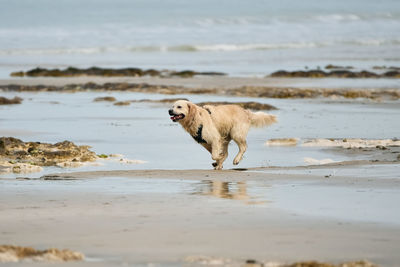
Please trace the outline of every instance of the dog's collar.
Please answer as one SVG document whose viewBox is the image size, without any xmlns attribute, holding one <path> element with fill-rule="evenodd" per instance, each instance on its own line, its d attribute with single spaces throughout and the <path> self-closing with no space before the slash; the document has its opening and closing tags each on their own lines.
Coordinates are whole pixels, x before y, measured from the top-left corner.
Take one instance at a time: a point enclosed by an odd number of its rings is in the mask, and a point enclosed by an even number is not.
<svg viewBox="0 0 400 267">
<path fill-rule="evenodd" d="M 194 139 L 195 140 L 199 143 L 207 143 L 206 140 L 203 139 L 202 134 L 203 125 L 201 123 L 200 126 L 198 128 L 196 135 L 192 135 L 192 136 Z"/>
</svg>

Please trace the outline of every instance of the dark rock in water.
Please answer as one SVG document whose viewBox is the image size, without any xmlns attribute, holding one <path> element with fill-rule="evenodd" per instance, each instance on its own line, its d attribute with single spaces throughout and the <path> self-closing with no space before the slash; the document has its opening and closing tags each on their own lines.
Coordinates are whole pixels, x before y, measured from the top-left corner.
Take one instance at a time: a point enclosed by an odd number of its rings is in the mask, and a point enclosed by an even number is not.
<svg viewBox="0 0 400 267">
<path fill-rule="evenodd" d="M 120 102 L 115 102 L 114 105 L 119 106 L 126 106 L 131 104 L 131 102 L 129 101 L 118 101 Z"/>
<path fill-rule="evenodd" d="M 281 267 L 377 267 L 379 266 L 375 264 L 368 261 L 362 260 L 358 261 L 356 261 L 341 263 L 336 265 L 336 264 L 327 263 L 315 261 L 309 261 L 297 262 L 290 264 L 286 264 L 278 266 Z"/>
<path fill-rule="evenodd" d="M 353 67 L 351 66 L 339 66 L 331 64 L 330 64 L 326 66 L 325 65 L 325 69 L 353 69 Z"/>
<path fill-rule="evenodd" d="M 274 77 L 279 77 L 298 78 L 319 78 L 326 77 L 326 72 L 320 70 L 300 71 L 296 71 L 290 72 L 282 70 L 273 73 L 269 76 Z"/>
<path fill-rule="evenodd" d="M 130 102 L 139 102 L 144 103 L 142 102 L 149 103 L 173 103 L 179 100 L 187 100 L 188 102 L 188 99 L 184 98 L 165 98 L 167 99 L 153 100 L 149 99 L 133 100 Z"/>
<path fill-rule="evenodd" d="M 21 104 L 23 99 L 18 97 L 15 97 L 11 99 L 9 99 L 5 97 L 0 97 L 0 105 L 4 105 L 17 104 Z"/>
<path fill-rule="evenodd" d="M 277 108 L 271 105 L 257 102 L 227 102 L 224 101 L 220 102 L 201 102 L 196 104 L 200 106 L 209 105 L 236 105 L 240 106 L 245 109 L 258 110 L 277 110 Z"/>
<path fill-rule="evenodd" d="M 65 141 L 54 144 L 35 142 L 24 142 L 19 139 L 11 137 L 0 137 L 0 161 L 11 161 L 17 163 L 28 163 L 40 166 L 52 166 L 60 164 L 58 163 L 71 162 L 82 162 L 95 161 L 97 157 L 95 153 L 89 150 L 89 146 L 78 146 L 69 141 Z"/>
<path fill-rule="evenodd" d="M 24 77 L 25 73 L 23 71 L 19 71 L 17 72 L 13 72 L 9 75 L 12 77 Z"/>
<path fill-rule="evenodd" d="M 199 72 L 188 70 L 184 70 L 186 71 L 175 72 L 171 72 L 170 76 L 178 76 L 184 78 L 190 78 L 196 75 L 200 75 L 215 76 L 221 76 L 226 75 L 225 73 L 217 72 Z"/>
<path fill-rule="evenodd" d="M 185 78 L 189 78 L 194 76 L 196 73 L 196 72 L 188 70 L 184 70 L 186 71 L 174 72 L 173 73 L 172 71 L 171 76 L 177 76 Z"/>
<path fill-rule="evenodd" d="M 400 71 L 400 67 L 391 66 L 387 67 L 389 66 L 373 66 L 373 69 L 378 70 L 396 70 Z"/>
<path fill-rule="evenodd" d="M 153 69 L 149 69 L 149 70 L 144 71 L 144 75 L 155 76 L 161 76 L 161 72 L 157 70 Z"/>
<path fill-rule="evenodd" d="M 261 262 L 256 261 L 258 260 L 249 259 L 247 260 L 246 260 L 244 265 L 241 266 L 246 267 L 264 267 L 264 264 Z"/>
<path fill-rule="evenodd" d="M 400 71 L 398 71 L 392 70 L 394 71 L 389 71 L 382 74 L 382 76 L 389 78 L 400 78 Z"/>
<path fill-rule="evenodd" d="M 321 70 L 317 70 L 301 71 L 303 70 L 295 71 L 289 71 L 281 70 L 271 74 L 271 77 L 276 77 L 295 78 L 321 78 L 326 77 L 327 73 Z"/>
<path fill-rule="evenodd" d="M 23 71 L 15 72 L 9 74 L 14 77 L 22 77 L 26 76 L 31 77 L 64 77 L 87 76 L 117 77 L 132 77 L 153 76 L 166 77 L 177 76 L 186 78 L 187 77 L 192 77 L 196 75 L 225 75 L 224 73 L 214 72 L 198 72 L 189 70 L 183 71 L 178 72 L 165 70 L 166 71 L 160 71 L 153 69 L 143 70 L 139 68 L 123 68 L 117 69 L 105 68 L 93 67 L 85 69 L 81 69 L 72 67 L 69 67 L 63 70 L 59 69 L 45 69 L 40 67 L 24 72 Z"/>
<path fill-rule="evenodd" d="M 99 102 L 103 101 L 112 102 L 116 101 L 116 98 L 111 96 L 108 96 L 104 97 L 98 97 L 93 100 L 95 102 Z"/>
<path fill-rule="evenodd" d="M 329 72 L 325 72 L 320 70 L 296 71 L 285 71 L 283 70 L 277 71 L 271 74 L 270 77 L 289 78 L 400 78 L 400 71 L 395 70 L 387 72 L 382 74 L 378 74 L 373 72 L 365 71 L 355 72 L 347 70 L 340 69 L 336 70 L 333 70 Z"/>
<path fill-rule="evenodd" d="M 355 78 L 379 78 L 384 76 L 380 75 L 379 75 L 375 73 L 367 71 L 360 71 L 359 73 L 355 72 L 355 73 L 357 77 Z"/>
<path fill-rule="evenodd" d="M 328 73 L 327 72 L 325 77 L 343 78 L 357 78 L 357 74 L 351 71 L 345 70 L 335 70 Z"/>
</svg>

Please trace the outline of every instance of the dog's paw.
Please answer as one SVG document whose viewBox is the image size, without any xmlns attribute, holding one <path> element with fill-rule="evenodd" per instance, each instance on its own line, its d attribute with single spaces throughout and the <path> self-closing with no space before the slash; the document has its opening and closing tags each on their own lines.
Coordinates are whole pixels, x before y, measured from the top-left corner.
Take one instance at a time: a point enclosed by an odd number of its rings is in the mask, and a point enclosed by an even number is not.
<svg viewBox="0 0 400 267">
<path fill-rule="evenodd" d="M 214 170 L 222 170 L 223 166 L 222 165 L 218 165 L 214 167 Z"/>
<path fill-rule="evenodd" d="M 236 158 L 233 162 L 234 165 L 238 165 L 240 161 L 241 160 L 236 160 Z"/>
</svg>

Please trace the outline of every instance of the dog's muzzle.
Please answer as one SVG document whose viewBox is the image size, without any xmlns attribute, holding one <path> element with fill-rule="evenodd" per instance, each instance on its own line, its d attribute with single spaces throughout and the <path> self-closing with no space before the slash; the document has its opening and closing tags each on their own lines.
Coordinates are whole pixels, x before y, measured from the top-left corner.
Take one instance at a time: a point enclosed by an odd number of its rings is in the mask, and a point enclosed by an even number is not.
<svg viewBox="0 0 400 267">
<path fill-rule="evenodd" d="M 182 119 L 186 116 L 183 114 L 175 114 L 171 108 L 169 111 L 168 110 L 170 117 L 171 115 L 170 119 L 174 122 L 178 122 L 177 121 Z"/>
</svg>

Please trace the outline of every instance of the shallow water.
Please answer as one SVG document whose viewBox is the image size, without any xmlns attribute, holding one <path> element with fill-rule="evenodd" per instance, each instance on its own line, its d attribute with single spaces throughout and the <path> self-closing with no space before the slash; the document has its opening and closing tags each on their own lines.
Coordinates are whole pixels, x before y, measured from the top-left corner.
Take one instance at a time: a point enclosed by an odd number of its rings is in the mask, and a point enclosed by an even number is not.
<svg viewBox="0 0 400 267">
<path fill-rule="evenodd" d="M 270 199 L 275 203 L 275 207 L 291 212 L 298 216 L 305 215 L 338 219 L 344 222 L 354 221 L 374 223 L 386 223 L 395 225 L 399 225 L 400 221 L 400 216 L 397 210 L 400 199 L 399 195 L 400 191 L 398 187 L 388 188 L 350 188 L 343 186 L 318 186 L 314 184 L 298 183 L 300 184 L 274 185 L 269 193 Z"/>
<path fill-rule="evenodd" d="M 94 98 L 107 95 L 115 97 L 119 100 L 160 99 L 167 96 L 150 94 L 114 92 L 110 93 L 84 92 L 82 93 L 2 93 L 7 97 L 19 96 L 25 99 L 21 105 L 0 106 L 0 136 L 12 136 L 26 141 L 55 142 L 69 140 L 80 145 L 90 145 L 97 154 L 123 154 L 125 158 L 143 160 L 148 163 L 142 164 L 122 164 L 117 161 L 107 160 L 99 160 L 100 166 L 87 165 L 78 169 L 46 168 L 44 173 L 69 171 L 124 169 L 211 169 L 211 159 L 209 153 L 195 142 L 178 124 L 171 122 L 167 111 L 170 105 L 142 103 L 133 103 L 129 106 L 117 106 L 104 102 L 93 102 Z M 239 166 L 243 168 L 266 166 L 290 166 L 305 165 L 304 158 L 309 157 L 320 160 L 328 158 L 337 161 L 356 159 L 363 159 L 363 156 L 330 153 L 329 150 L 312 147 L 271 147 L 263 145 L 269 138 L 369 138 L 374 139 L 399 137 L 400 127 L 400 114 L 397 102 L 383 104 L 371 102 L 339 103 L 327 103 L 317 100 L 257 99 L 257 101 L 274 105 L 280 110 L 269 112 L 278 115 L 279 122 L 268 128 L 252 129 L 248 136 L 248 150 Z M 181 95 L 194 102 L 209 101 L 255 101 L 250 98 L 211 96 L 207 95 Z M 232 161 L 238 147 L 232 143 L 229 148 L 230 155 L 225 163 L 225 168 L 233 168 Z M 43 173 L 29 175 L 38 177 Z"/>
<path fill-rule="evenodd" d="M 373 188 L 360 186 L 354 187 L 348 187 L 303 181 L 295 182 L 282 179 L 272 183 L 268 181 L 253 181 L 225 182 L 210 180 L 204 180 L 198 181 L 194 180 L 130 178 L 118 177 L 107 177 L 98 179 L 60 180 L 56 181 L 34 180 L 0 180 L 0 187 L 4 198 L 11 193 L 17 198 L 34 192 L 36 194 L 42 192 L 48 196 L 52 196 L 62 192 L 77 194 L 82 193 L 100 193 L 104 195 L 135 195 L 146 194 L 175 196 L 190 201 L 194 196 L 197 200 L 202 199 L 209 205 L 227 205 L 231 206 L 250 205 L 262 210 L 269 209 L 276 209 L 288 212 L 295 216 L 309 216 L 334 219 L 343 223 L 362 222 L 377 224 L 383 224 L 400 225 L 400 215 L 397 211 L 400 198 L 400 190 L 397 186 L 392 188 L 382 187 Z"/>
<path fill-rule="evenodd" d="M 266 169 L 261 172 L 269 173 L 282 174 L 303 174 L 318 175 L 323 176 L 327 178 L 333 178 L 337 176 L 370 178 L 377 177 L 384 179 L 390 178 L 399 179 L 400 177 L 400 164 L 383 164 L 381 165 L 374 165 L 352 166 L 341 166 L 339 167 L 331 166 L 328 168 L 325 167 L 309 169 L 282 169 L 280 170 Z"/>
</svg>

